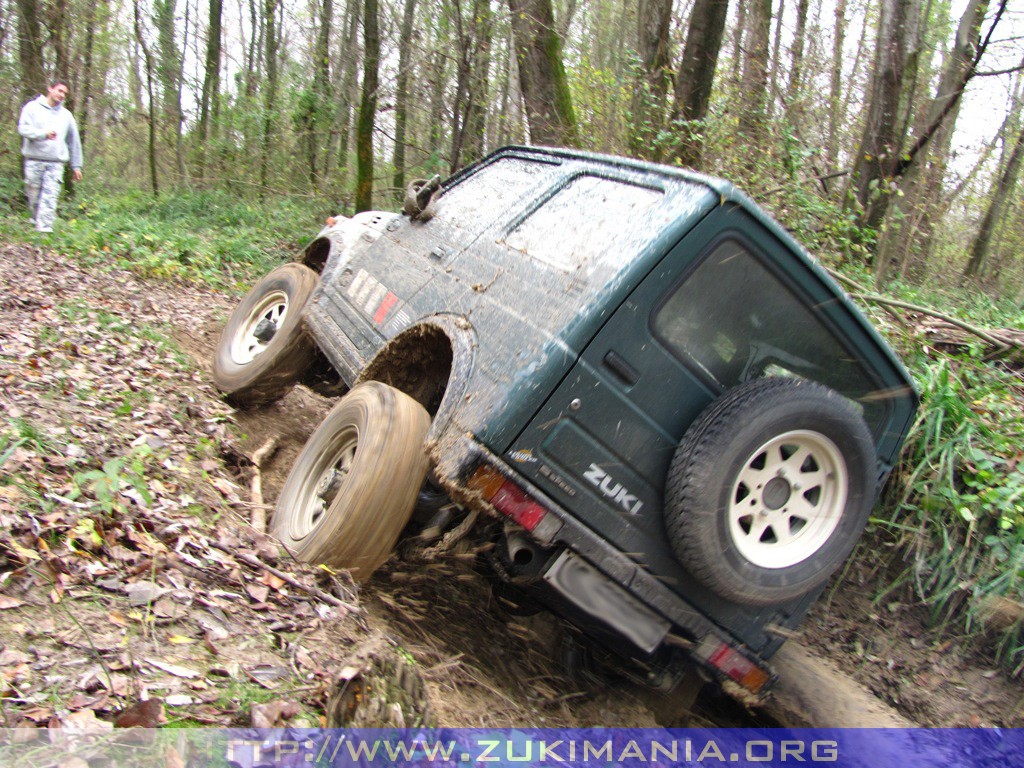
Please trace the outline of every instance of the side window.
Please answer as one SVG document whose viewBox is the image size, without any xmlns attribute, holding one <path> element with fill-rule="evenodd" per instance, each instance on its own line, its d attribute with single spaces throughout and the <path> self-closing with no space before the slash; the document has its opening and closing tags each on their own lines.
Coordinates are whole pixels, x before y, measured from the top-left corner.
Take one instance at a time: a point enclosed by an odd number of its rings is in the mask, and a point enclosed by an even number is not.
<svg viewBox="0 0 1024 768">
<path fill-rule="evenodd" d="M 875 426 L 884 409 L 863 399 L 877 388 L 863 367 L 852 357 L 829 329 L 819 308 L 804 302 L 740 242 L 729 239 L 716 246 L 681 283 L 674 287 L 655 311 L 652 320 L 653 334 L 684 362 L 699 369 L 725 389 L 763 376 L 797 376 L 822 382 L 854 400 L 861 400 L 870 426 Z"/>
<path fill-rule="evenodd" d="M 657 219 L 657 207 L 664 196 L 660 190 L 587 174 L 574 177 L 507 235 L 504 243 L 546 265 L 564 271 L 591 270 L 603 262 L 615 268 L 629 262 L 658 231 L 663 222 Z"/>
<path fill-rule="evenodd" d="M 550 171 L 552 167 L 550 163 L 510 157 L 500 159 L 481 169 L 445 192 L 438 201 L 436 218 L 467 228 L 481 228 L 502 213 L 536 183 L 542 175 Z"/>
</svg>

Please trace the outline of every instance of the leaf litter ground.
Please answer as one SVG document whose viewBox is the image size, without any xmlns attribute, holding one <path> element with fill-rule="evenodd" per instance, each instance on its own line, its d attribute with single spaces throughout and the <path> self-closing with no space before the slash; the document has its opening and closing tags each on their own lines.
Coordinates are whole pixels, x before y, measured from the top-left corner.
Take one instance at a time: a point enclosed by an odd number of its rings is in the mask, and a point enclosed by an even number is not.
<svg viewBox="0 0 1024 768">
<path fill-rule="evenodd" d="M 551 622 L 503 615 L 486 584 L 471 568 L 471 552 L 393 560 L 370 583 L 356 586 L 347 576 L 293 561 L 272 538 L 252 529 L 252 454 L 272 439 L 275 450 L 260 466 L 264 501 L 271 505 L 295 456 L 330 404 L 300 387 L 280 402 L 258 411 L 234 412 L 212 390 L 206 363 L 233 299 L 192 285 L 142 281 L 129 273 L 87 270 L 36 247 L 0 244 L 0 584 L 0 709 L 5 727 L 189 724 L 219 726 L 323 725 L 351 706 L 343 681 L 385 655 L 414 667 L 423 683 L 414 706 L 393 704 L 383 721 L 408 723 L 413 709 L 444 726 L 655 726 L 661 701 L 608 676 L 573 682 L 557 671 Z M 844 598 L 818 607 L 806 626 L 810 642 L 915 721 L 927 725 L 1020 724 L 1019 689 L 1002 678 L 913 639 L 926 633 L 913 619 L 889 614 L 881 624 L 870 619 L 871 607 Z M 690 722 L 705 725 L 745 725 L 759 722 L 707 694 Z M 923 688 L 948 705 L 905 693 Z"/>
</svg>

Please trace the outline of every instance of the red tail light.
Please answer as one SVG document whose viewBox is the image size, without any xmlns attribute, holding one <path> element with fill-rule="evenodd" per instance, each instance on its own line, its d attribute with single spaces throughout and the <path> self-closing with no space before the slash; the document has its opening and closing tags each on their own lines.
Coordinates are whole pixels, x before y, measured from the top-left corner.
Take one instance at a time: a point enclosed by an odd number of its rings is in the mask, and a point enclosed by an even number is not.
<svg viewBox="0 0 1024 768">
<path fill-rule="evenodd" d="M 481 465 L 476 470 L 467 483 L 468 487 L 479 492 L 483 498 L 490 502 L 500 513 L 508 517 L 529 531 L 533 531 L 548 514 L 547 510 L 533 499 L 517 485 L 503 476 L 495 469 L 487 465 Z"/>
<path fill-rule="evenodd" d="M 769 674 L 763 669 L 725 642 L 716 637 L 707 637 L 696 650 L 696 655 L 705 659 L 708 664 L 717 669 L 752 693 L 758 694 L 770 679 Z"/>
</svg>

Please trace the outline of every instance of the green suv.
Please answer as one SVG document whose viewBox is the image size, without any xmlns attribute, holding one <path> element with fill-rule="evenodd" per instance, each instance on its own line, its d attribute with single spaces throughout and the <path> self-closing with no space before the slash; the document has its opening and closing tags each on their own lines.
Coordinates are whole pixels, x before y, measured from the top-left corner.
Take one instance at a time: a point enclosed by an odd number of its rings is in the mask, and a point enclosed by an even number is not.
<svg viewBox="0 0 1024 768">
<path fill-rule="evenodd" d="M 258 283 L 229 318 L 213 363 L 216 384 L 236 405 L 255 406 L 282 396 L 296 381 L 343 396 L 302 450 L 281 493 L 272 523 L 275 535 L 300 558 L 348 568 L 364 578 L 386 559 L 417 508 L 434 511 L 431 526 L 445 528 L 478 516 L 477 534 L 495 542 L 486 564 L 503 589 L 566 618 L 578 633 L 663 685 L 693 663 L 755 695 L 772 679 L 768 659 L 854 548 L 918 407 L 913 385 L 895 355 L 835 283 L 787 233 L 731 184 L 684 170 L 575 151 L 509 146 L 447 179 L 413 186 L 403 214 L 375 212 L 332 220 L 295 263 L 278 268 Z"/>
</svg>

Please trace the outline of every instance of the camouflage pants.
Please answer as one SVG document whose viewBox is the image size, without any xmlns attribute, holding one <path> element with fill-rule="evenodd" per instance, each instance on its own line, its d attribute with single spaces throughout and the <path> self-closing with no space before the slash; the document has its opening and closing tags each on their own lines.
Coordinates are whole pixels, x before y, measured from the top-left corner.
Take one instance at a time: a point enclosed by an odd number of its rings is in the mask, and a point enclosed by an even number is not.
<svg viewBox="0 0 1024 768">
<path fill-rule="evenodd" d="M 25 187 L 30 215 L 38 231 L 51 231 L 56 215 L 56 211 L 63 175 L 64 163 L 52 162 L 26 159 L 24 167 Z"/>
</svg>

